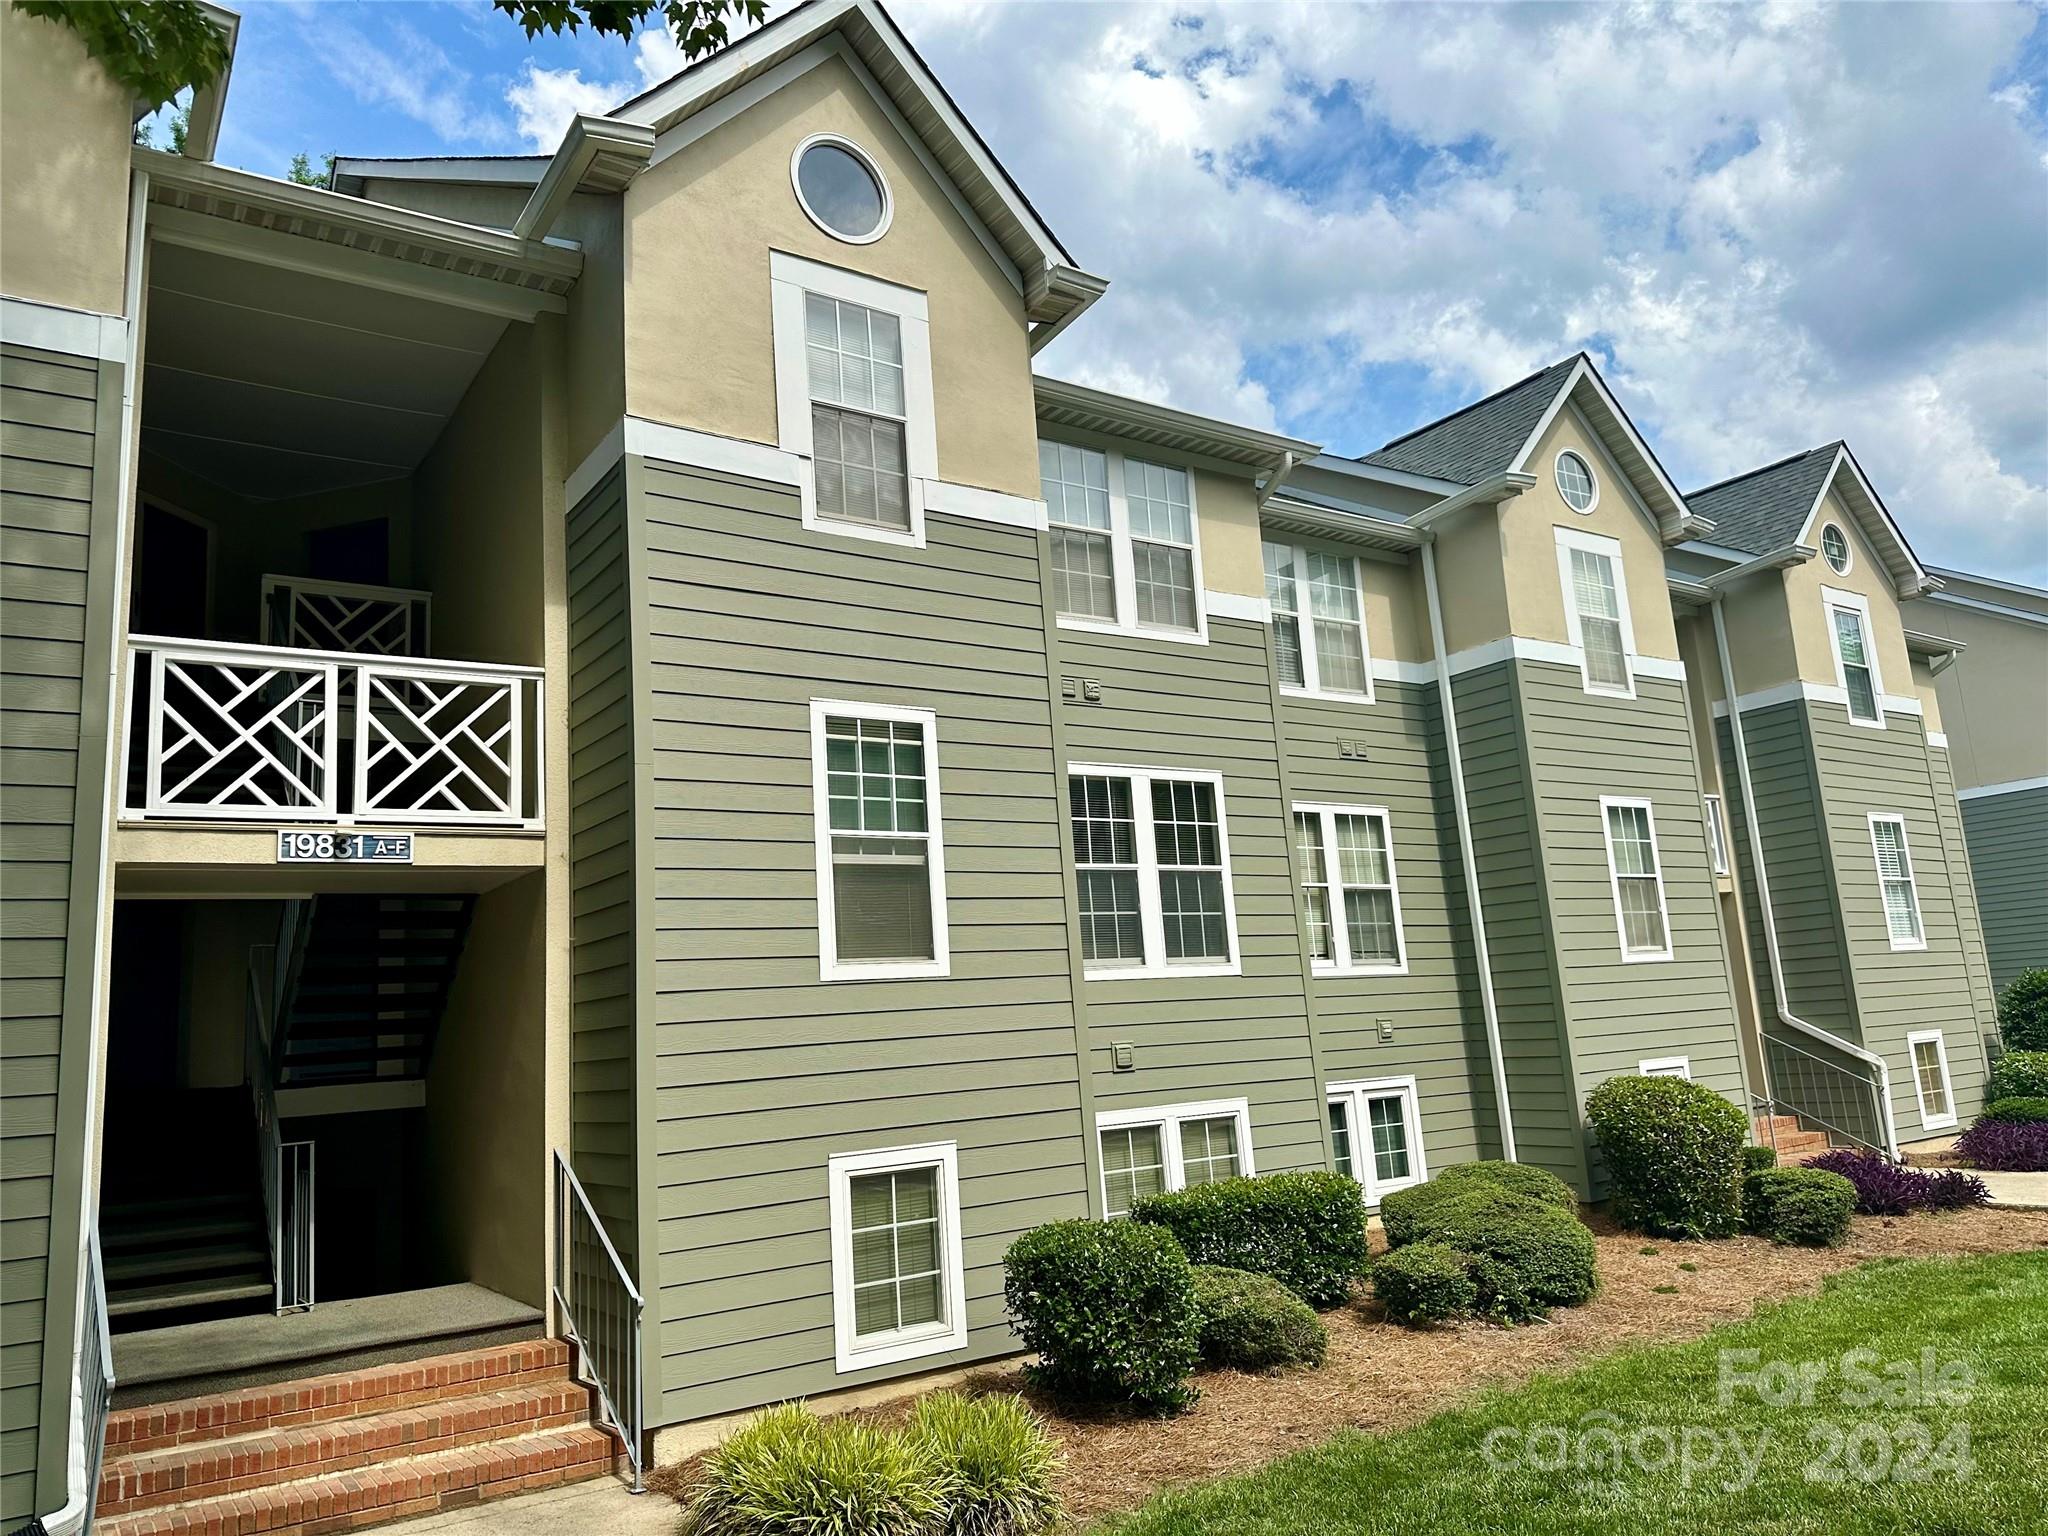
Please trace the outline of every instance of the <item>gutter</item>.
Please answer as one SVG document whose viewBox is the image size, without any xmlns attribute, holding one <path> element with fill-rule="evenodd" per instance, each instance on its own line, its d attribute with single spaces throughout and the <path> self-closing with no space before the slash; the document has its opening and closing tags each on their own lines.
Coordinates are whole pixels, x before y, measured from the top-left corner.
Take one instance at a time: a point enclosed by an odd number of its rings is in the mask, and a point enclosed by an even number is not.
<svg viewBox="0 0 2048 1536">
<path fill-rule="evenodd" d="M 562 141 L 512 225 L 512 235 L 522 240 L 545 241 L 600 154 L 616 155 L 636 170 L 648 164 L 655 143 L 651 128 L 580 113 L 571 121 Z"/>
<path fill-rule="evenodd" d="M 1465 789 L 1448 651 L 1443 622 L 1441 596 L 1434 556 L 1434 524 L 1473 506 L 1496 503 L 1520 494 L 1535 483 L 1535 475 L 1506 471 L 1440 502 L 1407 521 L 1407 526 L 1420 532 L 1423 574 L 1464 881 L 1468 903 L 1492 1077 L 1496 1095 L 1503 1156 L 1508 1163 L 1518 1161 L 1497 1004 L 1494 989 L 1468 801 Z"/>
<path fill-rule="evenodd" d="M 1711 607 L 1722 686 L 1730 705 L 1728 714 L 1735 760 L 1735 775 L 1741 794 L 1773 992 L 1774 1009 L 1780 1023 L 1875 1068 L 1878 1080 L 1886 1150 L 1895 1160 L 1899 1152 L 1893 1114 L 1889 1070 L 1882 1056 L 1795 1016 L 1786 1006 L 1786 985 L 1779 948 L 1750 771 L 1724 614 L 1722 587 L 1729 578 L 1760 564 L 1760 560 L 1714 578 L 1708 585 L 1712 592 Z M 1764 1058 L 1767 1091 L 1769 1069 L 1767 1053 Z M 1810 549 L 1801 558 L 1812 558 Z"/>
</svg>

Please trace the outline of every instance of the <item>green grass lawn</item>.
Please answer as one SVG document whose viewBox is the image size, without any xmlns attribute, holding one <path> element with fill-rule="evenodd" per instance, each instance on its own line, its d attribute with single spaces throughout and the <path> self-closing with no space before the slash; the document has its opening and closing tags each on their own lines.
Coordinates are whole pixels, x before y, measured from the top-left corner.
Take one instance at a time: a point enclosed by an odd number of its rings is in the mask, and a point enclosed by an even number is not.
<svg viewBox="0 0 2048 1536">
<path fill-rule="evenodd" d="M 2048 1255 L 2023 1254 L 1957 1261 L 1883 1261 L 1835 1276 L 1820 1295 L 1776 1305 L 1689 1343 L 1624 1351 L 1568 1375 L 1538 1377 L 1392 1435 L 1345 1434 L 1252 1474 L 1164 1495 L 1098 1528 L 1106 1536 L 1318 1536 L 1429 1531 L 1632 1536 L 1788 1536 L 1792 1532 L 1831 1536 L 2015 1536 L 2048 1531 Z M 1779 1376 L 1781 1406 L 1738 1384 L 1723 1404 L 1722 1381 L 1774 1362 L 1807 1367 L 1811 1405 L 1789 1370 Z M 1603 1430 L 1619 1438 L 1619 1466 L 1603 1461 Z"/>
</svg>

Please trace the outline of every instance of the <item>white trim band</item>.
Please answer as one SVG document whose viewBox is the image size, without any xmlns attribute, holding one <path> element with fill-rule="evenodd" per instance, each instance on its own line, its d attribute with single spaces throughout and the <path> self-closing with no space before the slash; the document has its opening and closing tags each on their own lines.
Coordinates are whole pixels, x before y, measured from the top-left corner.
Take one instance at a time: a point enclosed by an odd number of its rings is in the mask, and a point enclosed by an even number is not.
<svg viewBox="0 0 2048 1536">
<path fill-rule="evenodd" d="M 1964 789 L 1957 791 L 1957 800 L 1964 800 L 2046 789 L 2048 789 L 2048 775 L 2024 779 L 2007 781 Z"/>
<path fill-rule="evenodd" d="M 128 321 L 123 317 L 42 304 L 36 301 L 0 296 L 0 342 L 104 361 L 126 361 L 128 352 Z"/>
<path fill-rule="evenodd" d="M 1204 594 L 1207 614 L 1213 618 L 1223 618 L 1262 625 L 1272 623 L 1272 611 L 1270 601 L 1265 598 L 1205 589 Z"/>
<path fill-rule="evenodd" d="M 1744 713 L 1799 699 L 1838 704 L 1847 710 L 1848 698 L 1846 689 L 1833 685 L 1796 681 L 1740 695 L 1738 702 Z M 1919 717 L 1924 715 L 1924 707 L 1920 700 L 1894 695 L 1881 695 L 1883 713 Z M 1726 700 L 1713 703 L 1713 714 L 1716 719 L 1726 718 L 1728 712 Z"/>
</svg>

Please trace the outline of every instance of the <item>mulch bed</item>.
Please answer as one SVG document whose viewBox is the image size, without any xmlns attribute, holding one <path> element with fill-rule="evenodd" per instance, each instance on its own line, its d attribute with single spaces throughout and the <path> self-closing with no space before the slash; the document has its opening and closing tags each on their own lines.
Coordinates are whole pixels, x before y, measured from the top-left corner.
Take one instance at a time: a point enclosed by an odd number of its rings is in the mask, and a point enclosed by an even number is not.
<svg viewBox="0 0 2048 1536">
<path fill-rule="evenodd" d="M 1340 1428 L 1393 1431 L 1434 1415 L 1485 1386 L 1510 1384 L 1539 1371 L 1571 1369 L 1618 1347 L 1686 1339 L 1749 1315 L 1758 1303 L 1811 1293 L 1831 1274 L 1877 1258 L 1954 1256 L 2048 1248 L 2048 1212 L 1980 1209 L 1894 1218 L 1856 1217 L 1846 1246 L 1830 1250 L 1784 1248 L 1750 1236 L 1709 1243 L 1667 1242 L 1625 1233 L 1593 1214 L 1600 1290 L 1588 1305 L 1556 1312 L 1549 1322 L 1506 1329 L 1475 1322 L 1419 1332 L 1387 1323 L 1370 1299 L 1324 1314 L 1331 1342 L 1325 1367 L 1261 1376 L 1214 1370 L 1197 1376 L 1202 1398 L 1189 1412 L 1168 1420 L 1076 1412 L 1033 1391 L 1014 1364 L 976 1375 L 973 1389 L 1021 1392 L 1046 1419 L 1067 1456 L 1061 1491 L 1076 1524 L 1133 1506 L 1166 1487 L 1242 1472 L 1321 1443 Z M 691 1466 L 661 1468 L 649 1482 L 674 1497 L 688 1487 Z M 902 1417 L 904 1403 L 865 1411 L 883 1421 Z"/>
</svg>

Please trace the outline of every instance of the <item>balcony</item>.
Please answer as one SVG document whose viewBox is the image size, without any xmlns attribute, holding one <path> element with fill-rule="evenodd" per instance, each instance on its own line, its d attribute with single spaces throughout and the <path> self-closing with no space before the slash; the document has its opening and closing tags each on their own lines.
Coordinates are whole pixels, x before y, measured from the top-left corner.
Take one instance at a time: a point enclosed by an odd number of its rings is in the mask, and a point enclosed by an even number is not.
<svg viewBox="0 0 2048 1536">
<path fill-rule="evenodd" d="M 268 577 L 264 581 L 265 630 L 276 643 L 263 645 L 141 634 L 129 638 L 125 719 L 129 730 L 122 816 L 125 821 L 295 824 L 534 831 L 542 828 L 542 673 L 536 668 L 426 657 L 430 597 L 408 590 Z"/>
</svg>

